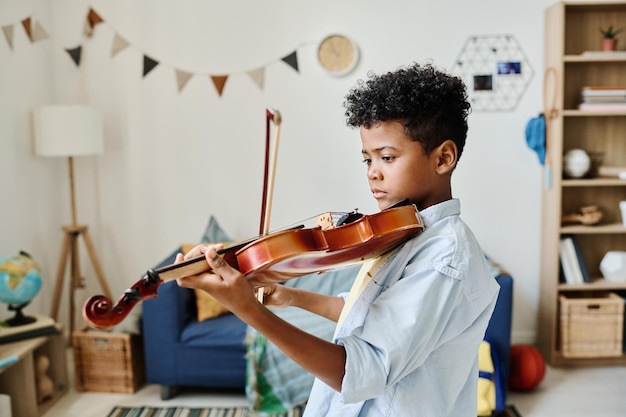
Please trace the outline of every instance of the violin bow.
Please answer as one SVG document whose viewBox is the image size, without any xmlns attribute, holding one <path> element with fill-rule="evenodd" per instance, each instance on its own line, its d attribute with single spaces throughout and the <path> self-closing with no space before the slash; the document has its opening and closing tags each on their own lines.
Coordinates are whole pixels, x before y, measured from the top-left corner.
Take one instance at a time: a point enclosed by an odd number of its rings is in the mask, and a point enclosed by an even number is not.
<svg viewBox="0 0 626 417">
<path fill-rule="evenodd" d="M 281 124 L 282 120 L 280 112 L 274 109 L 268 107 L 266 110 L 266 146 L 263 190 L 261 212 L 261 217 L 259 231 L 260 236 L 269 234 L 270 224 L 272 202 L 277 158 Z M 275 127 L 274 131 L 273 146 L 270 141 L 270 127 L 272 121 Z M 272 148 L 272 154 L 270 158 L 270 148 Z"/>
<path fill-rule="evenodd" d="M 264 236 L 269 234 L 272 203 L 275 177 L 276 165 L 278 153 L 278 148 L 282 118 L 280 112 L 270 107 L 266 108 L 266 145 L 263 189 L 259 235 Z M 263 287 L 256 289 L 256 297 L 259 302 L 263 304 Z M 270 141 L 270 130 L 271 122 L 274 122 L 274 130 L 273 145 Z M 270 159 L 270 148 L 272 148 L 272 154 Z"/>
</svg>

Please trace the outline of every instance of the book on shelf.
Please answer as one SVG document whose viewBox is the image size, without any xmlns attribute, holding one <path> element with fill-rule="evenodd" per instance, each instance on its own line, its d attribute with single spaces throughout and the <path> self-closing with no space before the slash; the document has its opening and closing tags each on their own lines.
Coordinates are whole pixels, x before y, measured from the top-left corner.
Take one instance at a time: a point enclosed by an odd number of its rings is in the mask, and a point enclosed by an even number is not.
<svg viewBox="0 0 626 417">
<path fill-rule="evenodd" d="M 580 89 L 580 90 L 583 95 L 594 96 L 602 96 L 609 95 L 622 94 L 626 93 L 626 86 L 618 85 L 607 85 L 609 86 L 601 85 L 587 85 Z"/>
<path fill-rule="evenodd" d="M 578 267 L 582 276 L 582 281 L 585 283 L 589 283 L 592 281 L 585 261 L 583 256 L 581 247 L 577 237 L 573 235 L 568 237 L 571 239 L 574 250 L 576 257 Z"/>
<path fill-rule="evenodd" d="M 567 246 L 566 239 L 562 238 L 559 243 L 559 256 L 564 280 L 566 284 L 576 284 L 578 283 L 576 278 L 573 260 Z"/>
<path fill-rule="evenodd" d="M 626 103 L 608 103 L 579 103 L 578 109 L 582 111 L 609 112 L 626 112 Z"/>
<path fill-rule="evenodd" d="M 605 57 L 609 58 L 622 57 L 626 57 L 626 51 L 609 51 L 593 50 L 591 51 L 585 51 L 581 54 L 582 56 L 591 57 Z"/>
<path fill-rule="evenodd" d="M 581 284 L 591 282 L 591 279 L 579 244 L 576 236 L 563 236 L 560 241 L 559 252 L 564 279 L 567 284 Z"/>
<path fill-rule="evenodd" d="M 583 97 L 581 102 L 584 103 L 626 103 L 626 94 L 622 96 L 593 96 Z"/>
<path fill-rule="evenodd" d="M 580 97 L 580 103 L 578 108 L 582 111 L 614 112 L 626 111 L 626 87 L 622 86 L 585 86 L 581 88 Z"/>
<path fill-rule="evenodd" d="M 31 338 L 47 335 L 56 334 L 60 333 L 59 325 L 50 317 L 38 314 L 29 315 L 37 319 L 32 323 L 11 327 L 0 327 L 0 344 L 18 341 Z"/>
</svg>

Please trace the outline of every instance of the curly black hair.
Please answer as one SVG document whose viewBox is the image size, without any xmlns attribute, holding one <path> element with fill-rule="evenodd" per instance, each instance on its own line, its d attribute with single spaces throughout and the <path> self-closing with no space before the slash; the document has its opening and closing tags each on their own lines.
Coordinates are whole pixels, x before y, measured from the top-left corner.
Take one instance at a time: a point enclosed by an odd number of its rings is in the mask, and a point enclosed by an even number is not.
<svg viewBox="0 0 626 417">
<path fill-rule="evenodd" d="M 351 89 L 346 96 L 344 104 L 347 125 L 353 127 L 363 127 L 368 128 L 381 122 L 390 121 L 398 121 L 404 125 L 406 134 L 412 139 L 421 143 L 426 153 L 430 154 L 434 149 L 446 140 L 451 139 L 457 146 L 459 159 L 464 147 L 468 128 L 467 121 L 470 109 L 465 85 L 460 78 L 444 73 L 430 64 L 422 65 L 415 63 L 410 66 L 400 68 L 394 71 L 379 75 L 370 72 L 366 81 L 360 80 L 357 86 Z"/>
</svg>

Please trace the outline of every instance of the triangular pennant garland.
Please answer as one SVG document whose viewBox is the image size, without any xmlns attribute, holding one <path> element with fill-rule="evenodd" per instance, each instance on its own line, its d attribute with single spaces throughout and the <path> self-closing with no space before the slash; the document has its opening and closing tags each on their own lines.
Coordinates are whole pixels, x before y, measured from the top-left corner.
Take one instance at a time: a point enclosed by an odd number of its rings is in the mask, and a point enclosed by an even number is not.
<svg viewBox="0 0 626 417">
<path fill-rule="evenodd" d="M 20 21 L 31 43 L 50 38 L 48 34 L 40 23 L 34 20 L 32 15 Z M 93 36 L 95 27 L 105 21 L 93 8 L 89 8 L 88 12 L 84 19 L 84 34 L 88 37 Z M 252 81 L 262 90 L 264 89 L 265 73 L 268 66 L 278 60 L 276 59 L 263 66 L 245 71 Z M 184 71 L 173 67 L 175 72 L 177 87 L 179 93 L 185 88 L 191 78 L 200 73 Z M 115 57 L 120 52 L 132 45 L 114 30 L 114 34 L 111 47 L 111 57 Z M 221 98 L 227 81 L 231 76 L 242 73 L 235 72 L 223 75 L 208 75 Z M 143 56 L 143 79 L 161 63 L 140 51 Z M 82 45 L 72 48 L 63 48 L 70 57 L 77 67 L 81 67 Z M 299 73 L 297 49 L 279 59 Z M 14 23 L 2 26 L 4 36 L 11 50 L 14 48 Z"/>
<path fill-rule="evenodd" d="M 116 33 L 115 34 L 112 45 L 111 52 L 111 56 L 114 57 L 118 53 L 129 46 L 129 43 L 124 39 Z"/>
<path fill-rule="evenodd" d="M 32 31 L 32 36 L 31 40 L 33 43 L 42 40 L 50 38 L 39 22 L 36 22 L 34 27 Z"/>
<path fill-rule="evenodd" d="M 13 26 L 12 24 L 10 25 L 6 25 L 2 27 L 3 32 L 11 50 L 13 50 Z"/>
<path fill-rule="evenodd" d="M 71 49 L 66 49 L 66 51 L 70 56 L 78 68 L 80 65 L 82 48 L 83 47 L 79 45 L 78 47 Z"/>
<path fill-rule="evenodd" d="M 265 67 L 261 67 L 247 72 L 248 75 L 257 86 L 262 90 L 264 86 Z"/>
<path fill-rule="evenodd" d="M 146 55 L 144 55 L 143 62 L 143 77 L 144 77 L 158 65 L 159 63 Z"/>
<path fill-rule="evenodd" d="M 211 76 L 211 79 L 214 85 L 218 92 L 219 96 L 221 96 L 226 82 L 228 78 L 228 76 Z"/>
<path fill-rule="evenodd" d="M 25 30 L 28 37 L 31 42 L 33 41 L 31 31 L 31 19 L 32 18 L 28 17 L 21 22 Z"/>
<path fill-rule="evenodd" d="M 290 54 L 282 58 L 282 61 L 286 63 L 290 66 L 297 72 L 298 72 L 298 68 L 297 51 L 295 51 Z"/>
<path fill-rule="evenodd" d="M 178 88 L 179 93 L 182 90 L 192 76 L 194 74 L 178 70 L 176 70 L 176 76 Z"/>
</svg>

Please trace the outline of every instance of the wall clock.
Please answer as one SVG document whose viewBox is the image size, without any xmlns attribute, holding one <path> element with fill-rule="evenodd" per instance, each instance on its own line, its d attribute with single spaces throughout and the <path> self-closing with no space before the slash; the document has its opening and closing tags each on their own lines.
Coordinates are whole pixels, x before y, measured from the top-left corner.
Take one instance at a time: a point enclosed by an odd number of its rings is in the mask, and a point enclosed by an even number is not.
<svg viewBox="0 0 626 417">
<path fill-rule="evenodd" d="M 317 53 L 317 58 L 321 66 L 330 74 L 336 76 L 346 75 L 353 70 L 357 63 L 359 58 L 359 50 L 357 44 L 345 35 L 337 34 L 333 34 L 326 37 L 319 43 Z"/>
</svg>

